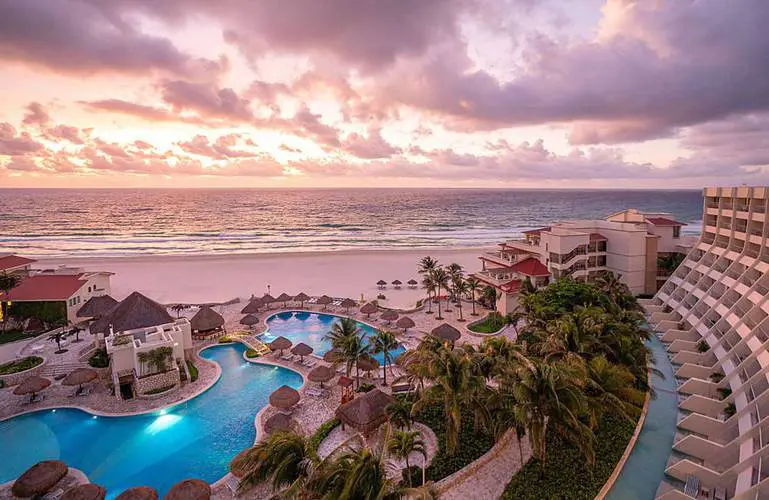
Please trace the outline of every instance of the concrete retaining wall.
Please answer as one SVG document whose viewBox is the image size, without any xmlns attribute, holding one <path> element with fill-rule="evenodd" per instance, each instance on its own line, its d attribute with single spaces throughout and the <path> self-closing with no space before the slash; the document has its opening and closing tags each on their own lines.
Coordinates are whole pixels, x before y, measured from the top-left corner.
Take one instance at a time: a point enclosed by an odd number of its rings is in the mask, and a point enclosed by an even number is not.
<svg viewBox="0 0 769 500">
<path fill-rule="evenodd" d="M 178 368 L 174 368 L 174 369 L 164 372 L 140 378 L 134 379 L 135 389 L 137 394 L 143 397 L 150 391 L 170 386 L 178 387 L 180 384 L 180 374 Z"/>
<path fill-rule="evenodd" d="M 36 366 L 30 369 L 20 372 L 4 375 L 0 375 L 0 380 L 2 380 L 5 387 L 13 386 L 20 383 L 28 377 L 38 375 L 46 364 L 47 362 L 47 358 L 40 356 L 36 357 L 43 357 L 43 362 Z"/>
</svg>

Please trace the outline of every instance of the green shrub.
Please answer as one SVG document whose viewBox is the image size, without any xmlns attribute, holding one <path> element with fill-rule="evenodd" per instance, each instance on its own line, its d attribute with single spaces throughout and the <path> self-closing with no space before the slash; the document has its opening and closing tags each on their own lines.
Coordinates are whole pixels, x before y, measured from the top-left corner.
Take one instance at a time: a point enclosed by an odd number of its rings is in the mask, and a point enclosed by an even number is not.
<svg viewBox="0 0 769 500">
<path fill-rule="evenodd" d="M 11 330 L 10 329 L 5 332 L 0 332 L 0 344 L 4 344 L 14 342 L 20 340 L 32 338 L 36 337 L 40 333 L 26 333 L 20 330 L 15 329 Z"/>
<path fill-rule="evenodd" d="M 309 441 L 309 447 L 317 453 L 317 451 L 321 443 L 331 432 L 335 428 L 341 424 L 340 420 L 338 418 L 334 417 L 321 425 L 312 436 Z"/>
<path fill-rule="evenodd" d="M 199 373 L 197 368 L 195 364 L 191 361 L 187 359 L 186 363 L 190 374 L 191 382 L 195 382 L 198 378 Z"/>
<path fill-rule="evenodd" d="M 109 366 L 109 360 L 108 355 L 106 349 L 101 348 L 96 350 L 94 354 L 90 357 L 88 362 L 91 367 L 96 368 L 105 368 Z"/>
<path fill-rule="evenodd" d="M 21 372 L 35 367 L 39 365 L 43 362 L 42 358 L 35 356 L 31 356 L 16 360 L 0 365 L 0 375 L 6 375 Z"/>
<path fill-rule="evenodd" d="M 356 390 L 356 392 L 361 393 L 366 393 L 374 389 L 376 385 L 368 383 L 364 383 L 359 385 L 359 386 Z"/>
<path fill-rule="evenodd" d="M 253 349 L 249 348 L 246 352 L 246 357 L 250 359 L 258 357 L 260 355 Z"/>
<path fill-rule="evenodd" d="M 408 469 L 402 469 L 402 484 L 405 485 L 411 484 L 412 486 L 417 487 L 421 485 L 422 477 L 422 467 L 414 465 L 410 465 Z M 409 476 L 411 480 L 411 483 L 409 483 Z M 421 457 L 417 459 L 417 460 L 421 460 Z"/>
<path fill-rule="evenodd" d="M 506 317 L 497 312 L 491 312 L 485 319 L 478 323 L 469 325 L 468 328 L 472 331 L 478 333 L 483 333 L 488 334 L 497 332 L 507 325 L 508 321 Z"/>
<path fill-rule="evenodd" d="M 512 479 L 502 496 L 503 500 L 578 499 L 593 499 L 608 479 L 625 450 L 634 431 L 635 424 L 609 413 L 600 423 L 596 431 L 595 451 L 596 457 L 595 467 L 591 469 L 587 464 L 582 453 L 573 446 L 551 432 L 548 434 L 546 463 L 544 478 L 540 479 L 540 462 L 532 458 Z"/>
<path fill-rule="evenodd" d="M 227 336 L 221 336 L 218 341 L 220 344 L 229 343 L 233 342 L 234 341 L 231 337 Z"/>
<path fill-rule="evenodd" d="M 736 407 L 735 403 L 732 402 L 727 405 L 724 411 L 726 415 L 727 419 L 735 415 L 736 413 Z"/>
<path fill-rule="evenodd" d="M 160 394 L 168 391 L 174 388 L 176 386 L 174 385 L 168 385 L 170 386 L 160 387 L 162 388 L 153 389 L 144 393 L 146 395 L 151 395 Z"/>
<path fill-rule="evenodd" d="M 724 388 L 718 388 L 717 391 L 719 392 L 721 400 L 725 399 L 732 394 L 732 390 L 729 386 Z"/>
<path fill-rule="evenodd" d="M 708 351 L 709 347 L 708 343 L 704 340 L 700 340 L 696 345 L 696 347 L 699 353 L 704 353 Z"/>
</svg>

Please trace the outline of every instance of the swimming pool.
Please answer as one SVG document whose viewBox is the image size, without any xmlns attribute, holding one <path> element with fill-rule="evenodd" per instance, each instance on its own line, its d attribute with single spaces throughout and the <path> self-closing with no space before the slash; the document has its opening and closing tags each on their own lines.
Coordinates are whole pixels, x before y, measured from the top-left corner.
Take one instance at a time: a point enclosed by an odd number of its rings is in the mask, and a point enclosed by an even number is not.
<svg viewBox="0 0 769 500">
<path fill-rule="evenodd" d="M 147 485 L 156 488 L 162 496 L 174 483 L 187 478 L 198 478 L 212 483 L 227 474 L 229 461 L 243 449 L 253 444 L 255 437 L 254 417 L 261 408 L 267 405 L 270 393 L 285 384 L 298 389 L 304 383 L 301 375 L 288 369 L 246 362 L 242 356 L 244 348 L 241 344 L 213 346 L 200 353 L 202 357 L 219 363 L 222 369 L 221 378 L 209 390 L 189 401 L 168 409 L 145 415 L 120 417 L 97 417 L 77 409 L 44 410 L 16 417 L 0 422 L 0 447 L 3 457 L 0 467 L 0 483 L 14 479 L 36 462 L 47 459 L 58 459 L 86 473 L 91 481 L 105 487 L 110 498 L 131 486 Z"/>
<path fill-rule="evenodd" d="M 299 311 L 285 311 L 269 317 L 266 321 L 268 330 L 260 339 L 268 343 L 280 336 L 286 337 L 295 345 L 301 341 L 314 348 L 314 354 L 321 356 L 331 349 L 331 343 L 323 338 L 331 329 L 333 324 L 339 321 L 341 317 L 329 314 Z M 376 334 L 376 329 L 364 323 L 357 322 L 365 337 L 364 342 L 368 343 L 367 338 Z M 406 350 L 400 344 L 397 348 L 390 350 L 392 361 Z M 382 365 L 384 357 L 383 353 L 379 353 L 372 356 Z"/>
</svg>

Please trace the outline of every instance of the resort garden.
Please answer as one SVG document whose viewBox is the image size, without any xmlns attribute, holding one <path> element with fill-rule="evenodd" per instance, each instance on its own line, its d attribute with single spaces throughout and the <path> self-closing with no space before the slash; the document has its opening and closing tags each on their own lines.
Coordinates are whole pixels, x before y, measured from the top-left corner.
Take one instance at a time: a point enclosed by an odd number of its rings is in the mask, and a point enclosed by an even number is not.
<svg viewBox="0 0 769 500">
<path fill-rule="evenodd" d="M 516 436 L 521 462 L 525 462 L 523 441 L 529 441 L 533 456 L 513 478 L 504 494 L 505 498 L 593 498 L 602 487 L 628 444 L 648 392 L 647 377 L 650 354 L 645 345 L 647 334 L 642 328 L 642 316 L 634 298 L 620 281 L 607 275 L 592 284 L 563 279 L 537 291 L 525 286 L 518 311 L 509 320 L 521 323 L 516 341 L 503 337 L 486 338 L 480 345 L 458 345 L 427 335 L 416 348 L 401 355 L 396 362 L 403 374 L 396 382 L 407 382 L 414 390 L 398 397 L 387 408 L 387 421 L 376 439 L 366 439 L 360 446 L 340 449 L 321 459 L 317 446 L 338 422 L 331 421 L 321 428 L 323 436 L 305 436 L 289 431 L 278 431 L 234 459 L 232 469 L 238 469 L 242 487 L 267 482 L 279 496 L 298 498 L 331 498 L 436 497 L 436 483 L 478 459 L 505 436 Z M 361 344 L 353 323 L 339 322 L 330 334 L 337 364 L 343 365 L 348 376 L 373 349 L 387 351 L 391 338 L 377 338 L 368 346 Z M 391 462 L 425 452 L 424 440 L 413 423 L 425 424 L 436 435 L 438 448 L 426 470 L 420 470 L 421 460 L 408 464 L 402 477 L 393 477 Z M 421 269 L 433 297 L 440 297 L 442 290 L 462 296 L 467 288 L 454 286 L 447 271 L 426 258 Z M 436 315 L 446 311 L 438 300 Z"/>
</svg>

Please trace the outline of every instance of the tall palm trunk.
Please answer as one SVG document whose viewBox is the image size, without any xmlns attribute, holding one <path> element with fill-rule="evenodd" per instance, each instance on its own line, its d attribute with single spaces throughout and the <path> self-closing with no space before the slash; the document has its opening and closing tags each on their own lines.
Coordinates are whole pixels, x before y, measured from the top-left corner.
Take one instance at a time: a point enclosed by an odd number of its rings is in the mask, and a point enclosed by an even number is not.
<svg viewBox="0 0 769 500">
<path fill-rule="evenodd" d="M 441 300 L 440 295 L 441 287 L 439 284 L 437 287 L 437 319 L 443 319 L 441 315 Z"/>
</svg>

